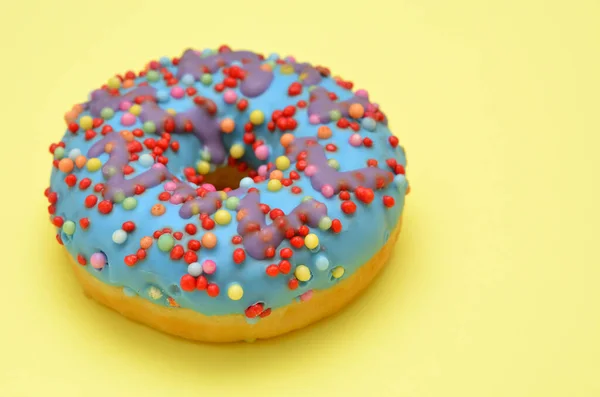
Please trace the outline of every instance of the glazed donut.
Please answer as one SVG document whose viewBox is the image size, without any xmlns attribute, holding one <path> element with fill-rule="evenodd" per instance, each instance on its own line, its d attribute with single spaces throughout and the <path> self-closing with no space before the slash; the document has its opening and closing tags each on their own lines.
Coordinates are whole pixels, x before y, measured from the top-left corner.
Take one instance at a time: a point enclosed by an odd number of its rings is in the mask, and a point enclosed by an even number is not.
<svg viewBox="0 0 600 397">
<path fill-rule="evenodd" d="M 386 116 L 365 90 L 352 91 L 353 83 L 331 75 L 327 68 L 273 55 L 267 57 L 248 51 L 234 51 L 223 45 L 217 50 L 186 50 L 180 58 L 162 58 L 150 62 L 139 74 L 131 71 L 113 77 L 65 115 L 67 129 L 61 141 L 50 146 L 53 162 L 50 185 L 46 190 L 51 221 L 57 230 L 56 238 L 72 258 L 74 272 L 87 295 L 130 318 L 170 334 L 194 340 L 220 342 L 264 339 L 295 330 L 336 312 L 366 287 L 385 263 L 400 230 L 405 195 L 410 191 L 405 175 L 405 151 L 388 128 Z"/>
</svg>

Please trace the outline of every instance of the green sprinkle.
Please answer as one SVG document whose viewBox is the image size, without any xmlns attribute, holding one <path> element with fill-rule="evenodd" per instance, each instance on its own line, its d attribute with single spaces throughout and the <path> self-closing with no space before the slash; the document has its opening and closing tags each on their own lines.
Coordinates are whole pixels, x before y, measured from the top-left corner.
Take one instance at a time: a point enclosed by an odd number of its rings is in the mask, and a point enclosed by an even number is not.
<svg viewBox="0 0 600 397">
<path fill-rule="evenodd" d="M 341 117 L 341 112 L 338 110 L 332 110 L 329 114 L 330 118 L 332 121 L 336 121 L 340 119 Z"/>
<path fill-rule="evenodd" d="M 128 197 L 124 199 L 122 205 L 125 210 L 133 210 L 137 205 L 137 200 L 133 197 Z"/>
<path fill-rule="evenodd" d="M 56 147 L 54 153 L 54 158 L 57 159 L 61 159 L 64 157 L 65 153 L 65 149 L 59 146 L 60 147 Z"/>
<path fill-rule="evenodd" d="M 146 121 L 143 125 L 143 130 L 146 134 L 147 133 L 151 134 L 156 132 L 156 126 L 154 122 L 150 121 Z"/>
<path fill-rule="evenodd" d="M 339 162 L 335 159 L 328 159 L 328 165 L 336 170 L 339 170 L 340 166 Z"/>
<path fill-rule="evenodd" d="M 124 192 L 120 191 L 116 191 L 113 197 L 113 200 L 117 203 L 118 203 L 122 202 L 125 198 L 125 196 Z"/>
<path fill-rule="evenodd" d="M 159 80 L 160 77 L 158 72 L 154 70 L 149 70 L 146 74 L 146 76 L 147 80 L 151 82 L 155 82 Z"/>
<path fill-rule="evenodd" d="M 73 221 L 65 221 L 62 227 L 62 231 L 67 235 L 69 235 L 69 236 L 74 234 L 76 225 L 75 224 Z"/>
<path fill-rule="evenodd" d="M 114 115 L 114 110 L 110 108 L 103 108 L 100 113 L 101 117 L 105 120 L 107 120 L 111 119 Z"/>
<path fill-rule="evenodd" d="M 212 80 L 212 75 L 208 73 L 206 73 L 202 75 L 200 79 L 201 83 L 205 85 L 209 85 L 211 84 L 213 79 Z"/>
<path fill-rule="evenodd" d="M 327 230 L 331 227 L 332 223 L 332 222 L 331 218 L 325 216 L 321 218 L 318 225 L 319 229 L 323 230 Z"/>
<path fill-rule="evenodd" d="M 311 200 L 314 198 L 311 196 L 307 196 L 303 197 L 301 201 L 304 202 L 306 202 Z"/>
<path fill-rule="evenodd" d="M 174 244 L 174 238 L 169 234 L 162 234 L 158 239 L 157 244 L 159 249 L 164 252 L 168 252 L 173 248 Z"/>
<path fill-rule="evenodd" d="M 238 207 L 240 200 L 239 198 L 235 197 L 230 197 L 225 201 L 225 205 L 227 209 L 232 210 L 236 210 Z"/>
</svg>

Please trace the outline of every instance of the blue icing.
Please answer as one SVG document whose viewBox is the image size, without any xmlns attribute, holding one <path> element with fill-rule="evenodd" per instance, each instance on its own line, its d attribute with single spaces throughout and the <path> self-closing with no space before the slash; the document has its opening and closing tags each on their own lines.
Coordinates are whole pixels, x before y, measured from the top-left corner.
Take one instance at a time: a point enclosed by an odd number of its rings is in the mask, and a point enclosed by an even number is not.
<svg viewBox="0 0 600 397">
<path fill-rule="evenodd" d="M 273 310 L 288 304 L 306 291 L 327 289 L 340 280 L 332 278 L 331 271 L 338 265 L 345 269 L 342 280 L 350 276 L 381 249 L 399 220 L 404 204 L 404 198 L 408 185 L 403 175 L 397 175 L 392 183 L 382 189 L 374 191 L 375 197 L 370 206 L 353 199 L 357 206 L 356 212 L 348 217 L 340 208 L 342 201 L 337 194 L 328 199 L 313 189 L 309 178 L 301 173 L 301 179 L 292 185 L 302 188 L 302 194 L 292 194 L 288 187 L 276 192 L 267 191 L 265 182 L 251 185 L 260 190 L 260 201 L 287 214 L 300 204 L 303 197 L 310 196 L 326 205 L 328 218 L 341 220 L 344 229 L 338 234 L 312 227 L 310 231 L 319 237 L 319 247 L 311 251 L 305 248 L 293 251 L 291 274 L 270 277 L 265 274 L 266 267 L 279 261 L 279 250 L 291 246 L 288 239 L 278 246 L 276 257 L 269 259 L 256 259 L 248 255 L 242 264 L 232 263 L 232 251 L 244 245 L 233 245 L 231 238 L 237 234 L 236 212 L 228 209 L 233 221 L 225 226 L 218 225 L 211 231 L 219 239 L 215 249 L 202 248 L 198 252 L 198 263 L 210 258 L 217 263 L 217 271 L 206 278 L 220 287 L 220 293 L 216 298 L 209 297 L 205 291 L 182 292 L 179 285 L 181 277 L 187 273 L 187 264 L 182 260 L 175 261 L 158 248 L 156 239 L 147 251 L 146 258 L 130 268 L 124 262 L 125 256 L 135 254 L 140 247 L 140 239 L 166 227 L 183 232 L 186 223 L 194 223 L 199 231 L 193 238 L 200 240 L 203 230 L 197 218 L 181 219 L 178 206 L 165 202 L 166 213 L 158 218 L 150 215 L 151 208 L 159 202 L 157 196 L 164 191 L 163 184 L 147 189 L 145 193 L 135 197 L 138 206 L 129 211 L 117 202 L 109 215 L 100 214 L 96 207 L 89 209 L 83 205 L 86 196 L 92 194 L 95 183 L 104 182 L 100 171 L 91 172 L 85 167 L 74 172 L 79 181 L 88 177 L 94 182 L 85 192 L 76 187 L 70 188 L 64 183 L 65 174 L 53 167 L 50 186 L 59 196 L 55 215 L 76 222 L 76 230 L 70 237 L 61 231 L 64 246 L 74 258 L 81 254 L 88 259 L 95 252 L 104 252 L 109 262 L 101 272 L 90 266 L 84 267 L 90 274 L 109 285 L 122 287 L 127 296 L 139 295 L 158 304 L 169 306 L 168 296 L 174 298 L 178 305 L 208 315 L 241 314 L 248 307 L 258 302 Z M 225 104 L 221 94 L 212 89 L 214 83 L 207 85 L 185 76 L 183 83 L 196 88 L 199 94 L 214 101 L 218 109 L 217 118 L 230 117 L 235 121 L 236 129 L 230 134 L 223 134 L 223 142 L 227 151 L 234 143 L 243 143 L 243 128 L 251 111 L 257 109 L 265 113 L 265 123 L 253 129 L 258 139 L 263 139 L 270 149 L 270 161 L 285 153 L 279 142 L 281 131 L 269 132 L 266 125 L 273 111 L 295 104 L 300 100 L 309 101 L 309 90 L 305 86 L 299 96 L 287 96 L 288 85 L 299 80 L 297 73 L 284 75 L 274 69 L 275 76 L 266 92 L 250 100 L 247 111 L 239 112 L 234 105 Z M 340 172 L 364 168 L 368 159 L 377 159 L 380 168 L 386 168 L 385 159 L 394 158 L 400 165 L 407 166 L 403 147 L 392 148 L 388 142 L 391 132 L 385 124 L 363 119 L 360 135 L 374 140 L 372 148 L 354 147 L 347 142 L 353 130 L 338 128 L 334 122 L 327 123 L 333 132 L 331 138 L 318 141 L 323 147 L 330 143 L 337 145 L 337 152 L 326 152 L 327 158 L 338 160 Z M 178 155 L 169 154 L 169 171 L 181 177 L 183 168 L 196 165 L 204 145 L 193 134 L 174 134 L 173 139 L 180 142 Z M 97 127 L 98 137 L 87 142 L 82 131 L 75 135 L 67 131 L 62 140 L 66 146 L 64 154 L 74 157 L 79 153 L 86 155 L 91 147 L 101 136 Z M 195 106 L 190 98 L 174 99 L 163 80 L 148 84 L 166 95 L 160 106 L 181 113 Z M 296 138 L 315 137 L 319 126 L 309 123 L 306 109 L 297 108 L 295 118 L 298 124 L 293 133 Z M 299 283 L 297 290 L 289 290 L 287 283 L 293 274 L 295 265 L 306 265 L 313 275 L 309 281 Z M 331 78 L 324 78 L 319 85 L 338 96 L 338 102 L 351 98 L 353 93 L 340 87 Z M 149 150 L 144 147 L 138 161 L 129 163 L 136 170 L 126 178 L 131 178 L 146 171 L 150 165 Z M 137 226 L 121 244 L 114 243 L 111 236 L 129 219 Z M 104 122 L 116 130 L 144 128 L 139 118 L 132 126 L 124 127 L 120 122 L 123 111 L 117 110 L 112 118 Z M 236 301 L 228 299 L 227 288 L 233 283 L 239 283 L 244 289 L 243 297 Z M 255 168 L 267 162 L 259 160 L 248 147 L 242 159 Z M 395 205 L 389 209 L 382 205 L 383 195 L 394 197 Z M 77 221 L 85 216 L 91 223 L 87 230 L 82 230 Z M 175 242 L 186 247 L 190 237 L 184 231 L 184 239 Z M 147 133 L 140 141 L 150 137 L 158 139 L 159 135 Z M 103 154 L 98 157 L 104 164 L 110 156 Z M 234 88 L 239 99 L 244 97 L 238 88 Z M 174 76 L 178 68 L 168 65 Z M 136 85 L 148 80 L 137 77 Z M 292 166 L 285 173 L 295 169 L 292 157 Z M 90 114 L 84 111 L 80 117 Z"/>
</svg>

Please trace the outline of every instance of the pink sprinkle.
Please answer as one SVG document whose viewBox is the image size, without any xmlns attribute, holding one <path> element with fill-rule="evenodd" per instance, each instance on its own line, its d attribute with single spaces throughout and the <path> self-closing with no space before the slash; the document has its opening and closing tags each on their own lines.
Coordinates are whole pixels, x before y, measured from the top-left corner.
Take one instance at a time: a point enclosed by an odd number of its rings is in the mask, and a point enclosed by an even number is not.
<svg viewBox="0 0 600 397">
<path fill-rule="evenodd" d="M 360 135 L 356 133 L 354 135 L 353 133 L 349 139 L 349 142 L 352 146 L 357 147 L 361 146 L 362 142 L 362 139 Z"/>
<path fill-rule="evenodd" d="M 305 169 L 304 171 L 305 175 L 310 177 L 316 174 L 317 170 L 317 167 L 313 165 L 308 165 Z"/>
<path fill-rule="evenodd" d="M 237 95 L 235 91 L 231 90 L 228 90 L 224 92 L 223 96 L 225 103 L 230 104 L 231 104 L 235 103 L 237 99 Z"/>
<path fill-rule="evenodd" d="M 355 92 L 355 95 L 361 97 L 368 98 L 368 93 L 367 91 L 363 89 L 360 89 Z"/>
<path fill-rule="evenodd" d="M 175 182 L 171 181 L 169 181 L 164 184 L 164 190 L 166 191 L 170 191 L 170 192 L 175 190 L 176 189 L 176 185 Z"/>
<path fill-rule="evenodd" d="M 300 300 L 304 302 L 309 300 L 312 298 L 313 294 L 313 290 L 309 290 L 304 293 L 300 295 Z"/>
<path fill-rule="evenodd" d="M 215 192 L 216 191 L 216 187 L 214 185 L 206 183 L 200 186 L 207 191 L 211 192 Z"/>
<path fill-rule="evenodd" d="M 216 263 L 212 260 L 205 260 L 202 265 L 202 269 L 204 273 L 209 274 L 213 274 L 216 270 Z"/>
<path fill-rule="evenodd" d="M 320 118 L 317 114 L 313 114 L 309 116 L 309 122 L 312 124 L 319 124 L 320 122 Z"/>
<path fill-rule="evenodd" d="M 169 201 L 173 204 L 181 204 L 183 201 L 183 196 L 179 194 L 174 194 L 170 199 Z"/>
<path fill-rule="evenodd" d="M 267 159 L 269 154 L 269 150 L 267 146 L 265 145 L 261 145 L 256 148 L 255 153 L 256 157 L 260 160 L 265 160 Z"/>
<path fill-rule="evenodd" d="M 374 112 L 377 108 L 371 103 L 370 102 L 367 106 L 367 111 L 370 112 Z"/>
<path fill-rule="evenodd" d="M 165 167 L 165 165 L 161 163 L 157 163 L 159 162 L 155 163 L 152 166 L 153 169 L 164 169 Z"/>
<path fill-rule="evenodd" d="M 133 125 L 136 121 L 136 116 L 130 113 L 126 113 L 122 115 L 121 120 L 121 124 L 125 126 L 129 126 Z"/>
<path fill-rule="evenodd" d="M 121 111 L 125 111 L 129 109 L 132 105 L 132 103 L 128 101 L 123 101 L 119 103 L 119 108 Z"/>
<path fill-rule="evenodd" d="M 182 87 L 178 86 L 174 86 L 171 90 L 171 96 L 177 99 L 180 99 L 184 97 L 185 93 L 184 89 Z"/>
<path fill-rule="evenodd" d="M 327 184 L 323 186 L 322 185 L 321 192 L 325 197 L 329 198 L 333 196 L 335 192 L 333 186 Z"/>
<path fill-rule="evenodd" d="M 258 167 L 257 171 L 260 176 L 265 177 L 266 177 L 267 173 L 267 167 L 266 165 L 262 165 Z"/>
<path fill-rule="evenodd" d="M 289 56 L 285 58 L 285 61 L 290 63 L 294 63 L 295 62 L 295 58 L 293 56 Z"/>
</svg>

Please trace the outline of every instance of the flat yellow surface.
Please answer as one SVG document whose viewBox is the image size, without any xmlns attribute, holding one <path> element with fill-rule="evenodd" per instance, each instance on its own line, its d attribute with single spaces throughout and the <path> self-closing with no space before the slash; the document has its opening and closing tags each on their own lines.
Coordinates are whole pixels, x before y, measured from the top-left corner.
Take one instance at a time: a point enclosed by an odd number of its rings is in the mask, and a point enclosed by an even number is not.
<svg viewBox="0 0 600 397">
<path fill-rule="evenodd" d="M 0 7 L 1 250 L 0 396 L 325 396 L 600 397 L 600 159 L 600 3 L 596 1 L 478 0 L 294 1 L 77 1 L 4 1 Z M 141 67 L 147 60 L 163 55 L 177 55 L 187 47 L 214 47 L 223 43 L 268 53 L 273 51 L 324 64 L 367 90 L 389 115 L 391 126 L 407 149 L 412 189 L 393 262 L 363 297 L 335 318 L 281 339 L 263 343 L 221 346 L 199 345 L 171 338 L 130 322 L 84 298 L 48 222 L 43 191 L 47 184 L 51 160 L 46 148 L 63 134 L 63 113 L 114 73 Z"/>
</svg>

